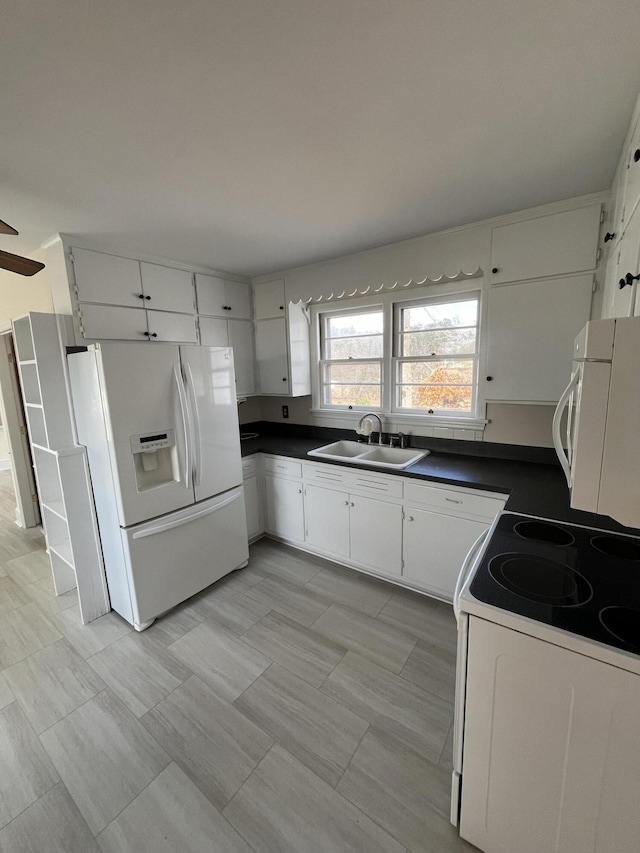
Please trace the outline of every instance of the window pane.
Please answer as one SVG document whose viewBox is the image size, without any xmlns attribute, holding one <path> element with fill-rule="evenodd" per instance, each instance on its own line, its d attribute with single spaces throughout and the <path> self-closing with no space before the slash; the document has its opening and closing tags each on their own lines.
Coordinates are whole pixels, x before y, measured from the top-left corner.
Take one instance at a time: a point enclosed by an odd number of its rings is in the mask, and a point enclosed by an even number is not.
<svg viewBox="0 0 640 853">
<path fill-rule="evenodd" d="M 346 337 L 371 334 L 382 334 L 383 330 L 383 315 L 381 311 L 379 312 L 370 312 L 359 314 L 349 314 L 327 318 L 326 323 L 326 336 L 329 338 L 340 337 Z"/>
<path fill-rule="evenodd" d="M 474 299 L 457 302 L 452 302 L 420 306 L 414 306 L 402 309 L 401 314 L 401 330 L 406 331 L 412 331 L 455 326 L 472 326 L 477 324 L 478 301 Z"/>
<path fill-rule="evenodd" d="M 325 385 L 325 401 L 327 405 L 354 406 L 363 406 L 380 408 L 381 403 L 381 395 L 380 386 L 372 385 L 349 385 L 345 384 L 339 385 Z"/>
<path fill-rule="evenodd" d="M 383 339 L 382 335 L 370 335 L 372 336 L 327 339 L 325 343 L 325 359 L 374 358 L 381 358 L 383 355 Z"/>
<path fill-rule="evenodd" d="M 379 386 L 381 381 L 381 366 L 379 362 L 362 364 L 362 363 L 355 362 L 351 364 L 327 365 L 327 381 L 330 383 L 344 383 L 375 384 Z"/>
<path fill-rule="evenodd" d="M 419 408 L 446 409 L 459 411 L 463 410 L 470 411 L 472 402 L 472 386 L 464 386 L 423 385 L 419 386 L 402 386 L 401 391 L 401 408 Z"/>
<path fill-rule="evenodd" d="M 422 362 L 400 362 L 400 384 L 418 383 L 443 384 L 453 383 L 468 384 L 473 381 L 473 363 L 472 359 L 464 360 L 449 360 Z"/>
<path fill-rule="evenodd" d="M 476 352 L 477 328 L 465 328 L 461 329 L 451 328 L 432 331 L 412 332 L 400 335 L 401 347 L 400 355 L 407 356 L 422 356 L 454 354 L 459 353 L 464 354 Z"/>
</svg>

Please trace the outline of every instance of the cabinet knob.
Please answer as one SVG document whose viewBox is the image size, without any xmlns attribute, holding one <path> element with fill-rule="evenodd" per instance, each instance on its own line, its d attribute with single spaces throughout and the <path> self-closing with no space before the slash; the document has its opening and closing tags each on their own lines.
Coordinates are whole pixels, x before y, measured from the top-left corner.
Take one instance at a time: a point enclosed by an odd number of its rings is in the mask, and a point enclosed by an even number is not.
<svg viewBox="0 0 640 853">
<path fill-rule="evenodd" d="M 157 338 L 157 333 L 152 333 L 151 336 L 153 338 Z"/>
<path fill-rule="evenodd" d="M 143 293 L 139 293 L 141 294 L 138 294 L 138 298 L 140 299 L 144 299 L 145 297 Z"/>
<path fill-rule="evenodd" d="M 298 493 L 301 494 L 302 494 L 302 489 L 298 489 Z"/>
<path fill-rule="evenodd" d="M 350 504 L 351 507 L 354 507 L 355 505 L 352 501 Z"/>
<path fill-rule="evenodd" d="M 604 237 L 604 243 L 606 243 L 610 241 L 616 237 L 615 232 L 607 232 Z"/>
<path fill-rule="evenodd" d="M 287 378 L 285 377 L 283 377 L 282 381 L 285 382 L 287 381 Z"/>
<path fill-rule="evenodd" d="M 633 157 L 634 162 L 637 163 L 640 161 L 640 148 L 639 148 L 635 150 Z"/>
<path fill-rule="evenodd" d="M 347 506 L 349 506 L 349 501 L 344 501 L 344 505 Z"/>
<path fill-rule="evenodd" d="M 619 280 L 619 288 L 622 289 L 627 286 L 631 286 L 634 281 L 640 281 L 640 274 L 633 276 L 629 271 L 625 277 Z"/>
<path fill-rule="evenodd" d="M 414 521 L 414 517 L 412 516 L 408 516 L 407 519 L 407 521 L 412 522 Z"/>
<path fill-rule="evenodd" d="M 151 300 L 151 296 L 149 295 L 145 295 L 144 299 L 145 298 L 147 300 Z"/>
<path fill-rule="evenodd" d="M 145 336 L 149 337 L 150 335 L 151 334 L 147 331 L 144 331 L 142 334 Z"/>
<path fill-rule="evenodd" d="M 499 272 L 499 268 L 495 267 L 492 268 L 492 273 L 495 274 L 497 274 Z"/>
<path fill-rule="evenodd" d="M 282 305 L 280 305 L 279 308 L 280 310 L 284 310 L 284 306 Z"/>
<path fill-rule="evenodd" d="M 493 380 L 493 376 L 490 375 L 486 377 L 486 381 L 490 382 L 491 381 Z"/>
</svg>

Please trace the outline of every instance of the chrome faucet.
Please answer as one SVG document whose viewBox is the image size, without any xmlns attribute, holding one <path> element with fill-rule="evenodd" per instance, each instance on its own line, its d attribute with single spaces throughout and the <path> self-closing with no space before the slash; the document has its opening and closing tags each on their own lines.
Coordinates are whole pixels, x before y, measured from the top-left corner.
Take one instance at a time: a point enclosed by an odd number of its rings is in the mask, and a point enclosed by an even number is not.
<svg viewBox="0 0 640 853">
<path fill-rule="evenodd" d="M 383 444 L 383 439 L 382 422 L 381 417 L 377 414 L 372 412 L 364 414 L 360 420 L 356 431 L 360 434 L 363 422 L 368 418 L 372 417 L 377 419 L 379 426 L 379 433 L 378 444 L 381 445 Z M 368 442 L 371 443 L 371 437 L 369 434 Z"/>
</svg>

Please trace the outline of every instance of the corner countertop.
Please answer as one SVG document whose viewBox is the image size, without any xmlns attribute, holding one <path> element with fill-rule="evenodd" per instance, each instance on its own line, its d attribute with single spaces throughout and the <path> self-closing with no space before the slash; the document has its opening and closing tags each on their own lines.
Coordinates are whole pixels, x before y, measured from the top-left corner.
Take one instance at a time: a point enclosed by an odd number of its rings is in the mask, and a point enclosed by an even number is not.
<svg viewBox="0 0 640 853">
<path fill-rule="evenodd" d="M 608 517 L 571 509 L 569 505 L 569 493 L 562 470 L 558 465 L 519 460 L 484 457 L 431 450 L 429 455 L 414 465 L 401 471 L 326 460 L 307 456 L 308 452 L 327 443 L 327 439 L 273 434 L 266 434 L 241 441 L 242 456 L 249 456 L 259 452 L 302 459 L 320 464 L 339 465 L 409 478 L 418 479 L 456 486 L 496 492 L 509 495 L 505 510 L 560 520 L 592 527 L 638 535 L 637 530 L 624 527 Z"/>
</svg>

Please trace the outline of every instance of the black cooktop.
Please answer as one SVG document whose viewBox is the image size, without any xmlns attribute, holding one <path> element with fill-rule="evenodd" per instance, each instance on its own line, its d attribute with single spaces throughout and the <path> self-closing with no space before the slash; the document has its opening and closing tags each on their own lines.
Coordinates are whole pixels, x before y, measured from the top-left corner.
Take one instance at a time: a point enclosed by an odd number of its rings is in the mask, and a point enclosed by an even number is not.
<svg viewBox="0 0 640 853">
<path fill-rule="evenodd" d="M 640 655 L 640 538 L 622 536 L 570 524 L 509 513 L 502 513 L 469 589 L 476 599 L 504 610 Z"/>
</svg>

